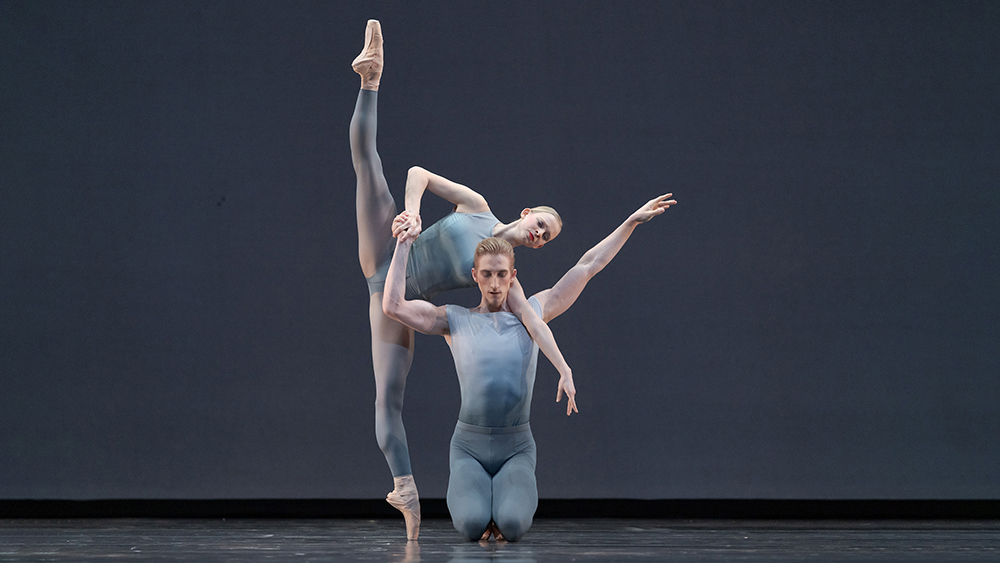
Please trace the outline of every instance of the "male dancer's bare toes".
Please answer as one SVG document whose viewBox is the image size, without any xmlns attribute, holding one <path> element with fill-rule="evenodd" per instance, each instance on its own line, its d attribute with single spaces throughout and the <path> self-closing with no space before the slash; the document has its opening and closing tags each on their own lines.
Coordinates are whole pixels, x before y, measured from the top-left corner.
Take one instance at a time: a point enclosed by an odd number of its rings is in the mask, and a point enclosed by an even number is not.
<svg viewBox="0 0 1000 563">
<path fill-rule="evenodd" d="M 494 537 L 495 541 L 505 541 L 494 521 L 491 520 L 489 524 L 480 541 L 488 541 L 491 535 Z"/>
<path fill-rule="evenodd" d="M 418 540 L 421 516 L 418 493 L 412 475 L 394 478 L 395 489 L 387 495 L 386 500 L 391 505 L 402 512 L 405 520 L 408 540 Z"/>
<path fill-rule="evenodd" d="M 352 67 L 362 78 L 362 89 L 377 91 L 383 67 L 383 39 L 379 21 L 373 19 L 368 21 L 365 37 L 365 45 L 362 51 L 352 63 Z"/>
</svg>

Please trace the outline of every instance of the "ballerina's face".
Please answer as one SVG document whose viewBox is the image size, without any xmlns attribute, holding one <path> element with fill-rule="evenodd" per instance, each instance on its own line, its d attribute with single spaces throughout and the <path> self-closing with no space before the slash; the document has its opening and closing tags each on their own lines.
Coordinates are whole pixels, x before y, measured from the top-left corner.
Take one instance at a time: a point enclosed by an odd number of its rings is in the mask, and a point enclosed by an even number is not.
<svg viewBox="0 0 1000 563">
<path fill-rule="evenodd" d="M 538 212 L 528 209 L 524 209 L 521 214 L 519 238 L 519 243 L 531 248 L 540 248 L 560 234 L 561 227 L 557 218 L 549 212 Z"/>
</svg>

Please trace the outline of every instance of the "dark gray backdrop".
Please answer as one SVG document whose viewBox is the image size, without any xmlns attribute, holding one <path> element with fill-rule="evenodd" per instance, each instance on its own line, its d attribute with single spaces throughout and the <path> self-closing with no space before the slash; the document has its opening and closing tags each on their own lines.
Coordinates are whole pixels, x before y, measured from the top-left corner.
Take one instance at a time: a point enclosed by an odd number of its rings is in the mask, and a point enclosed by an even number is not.
<svg viewBox="0 0 1000 563">
<path fill-rule="evenodd" d="M 374 438 L 366 288 L 357 262 L 353 178 L 347 132 L 359 81 L 348 65 L 362 46 L 366 18 L 382 19 L 387 60 L 380 98 L 379 146 L 394 193 L 400 198 L 406 169 L 416 163 L 482 191 L 499 217 L 510 221 L 523 206 L 552 204 L 567 218 L 563 236 L 541 251 L 519 250 L 516 265 L 528 293 L 549 287 L 585 251 L 651 197 L 672 190 L 681 204 L 637 230 L 623 252 L 552 327 L 576 376 L 581 414 L 568 419 L 554 400 L 556 371 L 541 361 L 532 420 L 539 447 L 538 483 L 542 497 L 724 498 L 1000 498 L 1000 354 L 998 35 L 1000 8 L 993 2 L 168 2 L 4 2 L 0 13 L 0 498 L 376 498 L 386 494 L 391 478 Z M 420 336 L 404 409 L 415 472 L 424 497 L 445 495 L 448 444 L 459 403 L 453 364 L 443 339 Z M 474 306 L 478 294 L 466 290 L 437 299 Z M 446 205 L 427 203 L 425 225 L 446 211 Z"/>
</svg>

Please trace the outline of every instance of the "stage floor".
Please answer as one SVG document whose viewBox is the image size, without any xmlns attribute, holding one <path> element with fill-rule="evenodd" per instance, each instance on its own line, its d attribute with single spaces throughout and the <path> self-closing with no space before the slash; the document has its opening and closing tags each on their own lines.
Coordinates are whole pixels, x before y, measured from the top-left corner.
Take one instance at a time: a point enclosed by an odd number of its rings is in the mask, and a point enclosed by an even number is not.
<svg viewBox="0 0 1000 563">
<path fill-rule="evenodd" d="M 583 562 L 628 561 L 1000 561 L 1000 521 L 881 521 L 538 519 L 520 543 L 462 542 L 447 519 L 425 520 L 419 542 L 406 542 L 402 518 L 398 520 L 318 519 L 0 519 L 0 560 L 60 561 L 113 560 L 131 561 L 172 560 L 205 562 L 304 561 L 442 562 L 485 561 L 516 562 L 578 561 Z"/>
</svg>

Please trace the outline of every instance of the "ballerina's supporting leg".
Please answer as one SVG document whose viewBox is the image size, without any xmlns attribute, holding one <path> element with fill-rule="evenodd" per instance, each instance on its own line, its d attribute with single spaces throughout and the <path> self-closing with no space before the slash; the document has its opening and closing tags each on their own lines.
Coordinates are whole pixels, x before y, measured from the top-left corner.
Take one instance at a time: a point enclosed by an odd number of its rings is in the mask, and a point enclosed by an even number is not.
<svg viewBox="0 0 1000 563">
<path fill-rule="evenodd" d="M 382 293 L 377 293 L 370 298 L 370 317 L 372 329 L 372 351 L 376 385 L 375 417 L 376 421 L 376 437 L 394 477 L 394 489 L 387 497 L 386 501 L 402 512 L 405 519 L 408 539 L 418 539 L 421 518 L 418 493 L 412 477 L 405 430 L 401 419 L 406 377 L 412 361 L 414 336 L 413 330 L 385 316 L 382 310 Z"/>
</svg>

